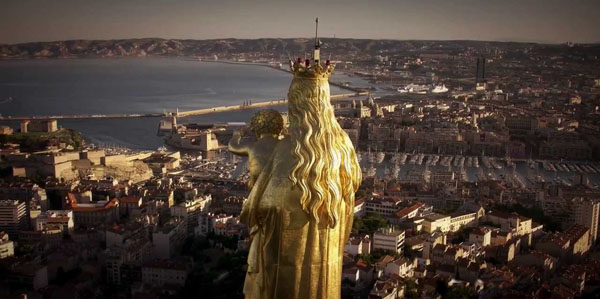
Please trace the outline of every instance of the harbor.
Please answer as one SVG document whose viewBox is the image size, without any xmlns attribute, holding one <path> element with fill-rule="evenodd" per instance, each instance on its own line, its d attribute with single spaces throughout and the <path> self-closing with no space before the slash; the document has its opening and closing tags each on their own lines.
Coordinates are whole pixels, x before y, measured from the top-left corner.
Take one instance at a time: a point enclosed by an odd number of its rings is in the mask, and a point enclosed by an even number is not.
<svg viewBox="0 0 600 299">
<path fill-rule="evenodd" d="M 441 155 L 414 153 L 361 152 L 359 156 L 363 175 L 367 177 L 394 178 L 404 182 L 432 183 L 432 175 L 446 174 L 450 180 L 458 180 L 467 182 L 492 181 L 500 181 L 507 186 L 521 188 L 532 188 L 538 184 L 549 183 L 555 183 L 566 186 L 572 186 L 589 180 L 590 187 L 598 189 L 600 181 L 600 163 L 587 161 L 571 161 L 516 159 L 481 156 Z"/>
<path fill-rule="evenodd" d="M 600 188 L 600 162 L 578 161 L 559 161 L 520 159 L 510 159 L 482 156 L 440 155 L 405 153 L 360 152 L 359 159 L 364 177 L 376 177 L 380 179 L 396 179 L 401 182 L 408 183 L 430 184 L 435 182 L 434 176 L 446 175 L 448 181 L 476 182 L 493 181 L 499 182 L 506 187 L 522 189 L 534 189 L 542 184 L 551 183 L 568 187 L 589 181 L 589 186 L 594 189 Z M 230 155 L 226 150 L 212 152 L 209 158 L 190 151 L 184 155 L 184 159 L 194 166 L 192 171 L 186 174 L 194 177 L 198 176 L 202 177 L 205 173 L 220 172 L 219 177 L 230 179 L 242 179 L 248 176 L 246 160 Z"/>
</svg>

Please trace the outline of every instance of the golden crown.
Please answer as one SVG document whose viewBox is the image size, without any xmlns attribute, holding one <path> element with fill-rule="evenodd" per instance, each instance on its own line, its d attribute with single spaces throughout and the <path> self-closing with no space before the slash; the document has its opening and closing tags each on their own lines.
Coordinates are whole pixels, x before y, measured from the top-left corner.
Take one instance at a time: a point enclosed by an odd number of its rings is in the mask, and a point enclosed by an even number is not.
<svg viewBox="0 0 600 299">
<path fill-rule="evenodd" d="M 313 62 L 311 66 L 311 62 L 308 58 L 303 62 L 299 57 L 296 62 L 290 60 L 290 69 L 294 76 L 294 77 L 312 79 L 323 79 L 328 80 L 330 76 L 333 72 L 335 65 L 328 60 L 326 61 L 325 66 L 321 65 L 318 60 Z"/>
<path fill-rule="evenodd" d="M 314 21 L 316 22 L 315 33 L 315 46 L 313 55 L 312 66 L 311 64 L 311 60 L 307 59 L 303 61 L 299 57 L 295 62 L 290 59 L 290 69 L 293 74 L 295 78 L 320 79 L 328 80 L 334 69 L 335 65 L 330 62 L 330 60 L 326 60 L 325 67 L 321 66 L 320 61 L 320 47 L 321 43 L 318 37 L 318 18 Z"/>
</svg>

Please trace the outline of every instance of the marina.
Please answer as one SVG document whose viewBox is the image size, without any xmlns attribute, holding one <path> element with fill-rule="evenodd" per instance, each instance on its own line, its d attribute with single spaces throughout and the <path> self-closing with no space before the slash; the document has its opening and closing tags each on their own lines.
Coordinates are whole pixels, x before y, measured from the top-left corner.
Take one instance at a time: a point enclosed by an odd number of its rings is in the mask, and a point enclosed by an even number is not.
<svg viewBox="0 0 600 299">
<path fill-rule="evenodd" d="M 504 185 L 520 188 L 530 188 L 541 183 L 556 183 L 567 186 L 572 186 L 583 178 L 588 180 L 591 188 L 600 188 L 600 162 L 582 161 L 561 161 L 514 159 L 483 156 L 464 156 L 434 155 L 418 153 L 400 153 L 364 152 L 359 154 L 364 176 L 375 176 L 379 178 L 395 178 L 401 180 L 406 180 L 417 173 L 425 173 L 433 171 L 453 171 L 456 178 L 462 181 L 473 182 L 490 180 L 501 181 Z M 479 161 L 483 161 L 480 167 Z"/>
</svg>

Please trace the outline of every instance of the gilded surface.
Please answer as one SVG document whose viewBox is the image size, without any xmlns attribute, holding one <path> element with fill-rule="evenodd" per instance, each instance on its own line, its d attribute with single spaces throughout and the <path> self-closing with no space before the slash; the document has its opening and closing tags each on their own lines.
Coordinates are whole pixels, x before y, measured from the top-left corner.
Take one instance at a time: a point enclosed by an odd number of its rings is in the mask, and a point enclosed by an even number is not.
<svg viewBox="0 0 600 299">
<path fill-rule="evenodd" d="M 256 140 L 249 138 L 242 138 L 246 132 L 236 131 L 229 143 L 229 149 L 232 153 L 243 156 L 248 156 L 249 160 L 250 179 L 248 185 L 251 190 L 255 182 L 261 172 L 267 164 L 271 160 L 273 151 L 279 141 L 279 136 L 282 132 L 283 128 L 283 119 L 280 113 L 274 110 L 269 109 L 260 111 L 254 115 L 248 129 L 256 136 Z"/>
<path fill-rule="evenodd" d="M 268 134 L 254 143 L 244 142 L 239 134 L 233 137 L 230 147 L 233 153 L 249 156 L 251 177 L 255 175 L 248 200 L 244 204 L 241 220 L 249 225 L 251 241 L 244 292 L 246 298 L 340 298 L 341 287 L 343 250 L 352 226 L 354 202 L 354 194 L 361 180 L 361 174 L 354 149 L 347 135 L 337 123 L 330 101 L 327 77 L 295 76 L 289 90 L 289 134 L 280 139 Z"/>
</svg>

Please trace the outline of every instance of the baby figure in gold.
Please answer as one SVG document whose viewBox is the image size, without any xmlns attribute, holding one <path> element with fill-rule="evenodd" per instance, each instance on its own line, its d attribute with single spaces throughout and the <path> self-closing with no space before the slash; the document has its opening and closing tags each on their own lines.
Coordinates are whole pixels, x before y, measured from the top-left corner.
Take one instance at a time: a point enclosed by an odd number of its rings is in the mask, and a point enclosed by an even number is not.
<svg viewBox="0 0 600 299">
<path fill-rule="evenodd" d="M 279 112 L 275 110 L 269 109 L 257 112 L 252 118 L 248 130 L 255 134 L 256 140 L 252 138 L 243 138 L 246 134 L 245 130 L 239 131 L 235 131 L 232 138 L 229 143 L 229 150 L 234 154 L 242 156 L 248 156 L 250 174 L 249 187 L 251 190 L 258 177 L 270 159 L 273 152 L 279 141 L 279 137 L 283 129 L 283 118 Z"/>
</svg>

